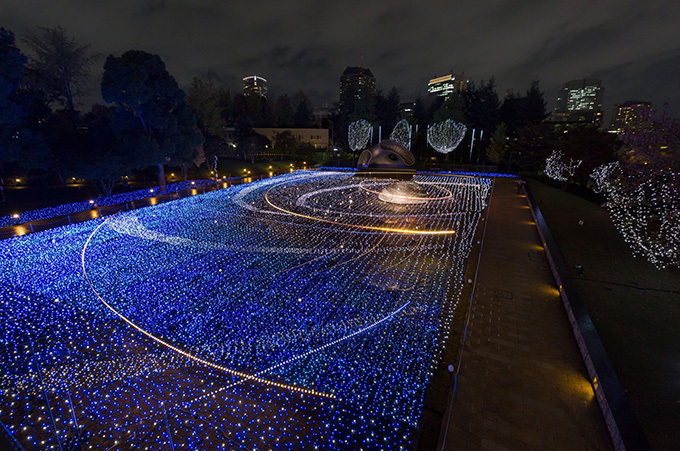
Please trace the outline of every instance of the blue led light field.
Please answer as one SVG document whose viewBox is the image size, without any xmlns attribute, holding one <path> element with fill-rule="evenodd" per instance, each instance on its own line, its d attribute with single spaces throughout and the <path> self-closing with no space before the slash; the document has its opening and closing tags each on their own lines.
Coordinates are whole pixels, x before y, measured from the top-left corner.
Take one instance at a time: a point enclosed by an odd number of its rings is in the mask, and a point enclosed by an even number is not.
<svg viewBox="0 0 680 451">
<path fill-rule="evenodd" d="M 0 422 L 23 449 L 412 449 L 426 391 L 456 311 L 467 260 L 491 183 L 487 178 L 418 173 L 413 180 L 422 194 L 415 202 L 383 202 L 377 196 L 395 180 L 329 171 L 299 171 L 290 174 L 0 242 L 0 320 L 3 325 L 0 338 Z"/>
</svg>

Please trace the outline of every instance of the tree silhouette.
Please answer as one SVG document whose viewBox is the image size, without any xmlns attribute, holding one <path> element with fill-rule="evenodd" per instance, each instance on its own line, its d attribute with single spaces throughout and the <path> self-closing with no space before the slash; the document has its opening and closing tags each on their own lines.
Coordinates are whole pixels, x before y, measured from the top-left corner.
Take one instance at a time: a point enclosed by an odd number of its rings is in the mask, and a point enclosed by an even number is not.
<svg viewBox="0 0 680 451">
<path fill-rule="evenodd" d="M 286 94 L 285 94 L 278 97 L 276 102 L 275 109 L 275 113 L 277 120 L 277 126 L 281 128 L 288 128 L 293 127 L 294 123 L 294 111 L 292 103 L 290 97 Z"/>
<path fill-rule="evenodd" d="M 0 162 L 15 162 L 25 167 L 30 168 L 48 169 L 47 146 L 43 136 L 39 129 L 43 118 L 49 114 L 49 110 L 41 107 L 38 95 L 23 86 L 23 75 L 27 59 L 15 45 L 15 35 L 10 31 L 0 27 Z"/>
<path fill-rule="evenodd" d="M 30 58 L 29 69 L 33 72 L 35 85 L 47 94 L 49 100 L 58 102 L 74 115 L 75 111 L 74 99 L 83 93 L 90 74 L 90 70 L 96 56 L 88 53 L 90 45 L 80 45 L 73 39 L 68 37 L 64 28 L 58 26 L 54 28 L 39 27 L 40 33 L 27 35 L 23 40 L 30 48 L 34 55 Z"/>
<path fill-rule="evenodd" d="M 295 95 L 293 101 L 295 105 L 295 111 L 293 121 L 295 127 L 302 128 L 307 128 L 311 126 L 313 122 L 311 103 L 302 90 L 299 90 Z"/>
<path fill-rule="evenodd" d="M 87 129 L 87 133 L 84 138 L 85 150 L 79 157 L 75 172 L 79 176 L 91 182 L 96 188 L 101 196 L 111 196 L 115 184 L 120 178 L 131 170 L 133 161 L 130 154 L 126 153 L 122 146 L 121 140 L 116 137 L 113 128 L 113 108 L 100 105 L 94 105 L 90 113 L 85 116 L 83 123 Z"/>
<path fill-rule="evenodd" d="M 500 113 L 500 104 L 497 92 L 494 77 L 485 82 L 481 82 L 478 88 L 472 81 L 462 95 L 465 104 L 463 109 L 468 126 L 484 131 L 489 134 L 494 130 L 501 120 Z"/>
<path fill-rule="evenodd" d="M 506 135 L 507 125 L 502 121 L 496 128 L 491 137 L 490 144 L 485 153 L 488 160 L 495 165 L 500 164 L 503 160 L 508 149 L 507 142 L 507 133 Z"/>
<path fill-rule="evenodd" d="M 145 167 L 152 164 L 157 166 L 160 188 L 165 191 L 164 163 L 182 164 L 183 170 L 198 154 L 198 148 L 203 142 L 203 137 L 196 125 L 196 119 L 186 103 L 184 92 L 180 90 L 175 80 L 167 71 L 165 65 L 159 56 L 140 51 L 128 51 L 120 57 L 109 56 L 105 63 L 101 89 L 104 100 L 117 106 L 118 114 L 114 115 L 114 128 L 117 136 L 123 140 L 130 149 L 136 149 L 138 153 L 138 166 Z"/>
</svg>

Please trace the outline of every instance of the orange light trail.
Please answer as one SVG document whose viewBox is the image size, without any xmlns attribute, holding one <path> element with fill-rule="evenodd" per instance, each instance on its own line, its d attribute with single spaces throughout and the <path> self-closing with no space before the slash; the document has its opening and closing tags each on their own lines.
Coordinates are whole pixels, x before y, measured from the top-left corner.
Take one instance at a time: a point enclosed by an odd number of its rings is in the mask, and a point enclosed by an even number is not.
<svg viewBox="0 0 680 451">
<path fill-rule="evenodd" d="M 337 397 L 333 394 L 325 393 L 272 381 L 253 375 L 234 370 L 196 356 L 177 347 L 154 335 L 142 328 L 120 313 L 104 300 L 94 287 L 86 270 L 85 261 L 85 256 L 86 250 L 91 240 L 98 230 L 103 226 L 112 218 L 119 213 L 110 216 L 94 229 L 84 244 L 81 254 L 81 261 L 83 272 L 89 286 L 99 300 L 113 313 L 134 329 L 165 347 L 187 358 L 212 368 L 249 380 L 253 380 L 263 384 L 298 392 L 333 399 Z"/>
<path fill-rule="evenodd" d="M 448 193 L 447 195 L 439 197 L 421 197 L 405 196 L 401 195 L 398 197 L 405 199 L 414 200 L 431 201 L 435 201 L 448 199 L 452 197 L 453 193 L 448 189 L 438 185 L 434 184 L 432 185 Z M 377 195 L 381 194 L 380 192 L 367 188 L 362 184 L 366 183 L 366 180 L 362 180 L 359 184 L 360 188 L 366 191 Z"/>
<path fill-rule="evenodd" d="M 356 228 L 394 233 L 398 233 L 422 235 L 446 235 L 456 233 L 456 230 L 424 230 L 401 228 L 397 228 L 373 226 L 346 223 L 320 218 L 299 213 L 283 208 L 272 203 L 269 197 L 269 192 L 276 187 L 288 182 L 282 182 L 268 189 L 264 196 L 265 200 L 271 207 L 288 214 L 306 219 L 323 222 L 330 224 Z"/>
</svg>

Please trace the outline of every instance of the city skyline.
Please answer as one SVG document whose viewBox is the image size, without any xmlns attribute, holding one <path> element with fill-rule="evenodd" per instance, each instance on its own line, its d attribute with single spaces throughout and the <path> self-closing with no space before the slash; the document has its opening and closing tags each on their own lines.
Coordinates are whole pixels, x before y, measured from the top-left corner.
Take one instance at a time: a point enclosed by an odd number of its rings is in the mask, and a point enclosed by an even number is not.
<svg viewBox="0 0 680 451">
<path fill-rule="evenodd" d="M 387 5 L 323 5 L 301 2 L 296 9 L 287 4 L 263 3 L 253 18 L 239 5 L 156 2 L 150 5 L 118 4 L 113 7 L 64 1 L 58 7 L 11 0 L 3 4 L 3 26 L 20 36 L 37 30 L 38 26 L 52 27 L 60 25 L 80 43 L 92 45 L 91 52 L 101 54 L 93 69 L 90 96 L 84 103 L 99 101 L 98 85 L 104 58 L 110 54 L 119 55 L 132 48 L 159 54 L 181 86 L 186 87 L 194 75 L 229 87 L 234 94 L 240 91 L 242 77 L 255 73 L 268 79 L 271 96 L 303 90 L 315 105 L 338 102 L 337 81 L 345 66 L 369 66 L 383 92 L 396 85 L 403 100 L 412 100 L 417 95 L 425 96 L 428 80 L 453 68 L 468 75 L 475 82 L 494 76 L 500 94 L 511 87 L 516 93 L 524 92 L 535 77 L 540 80 L 549 111 L 553 108 L 557 92 L 566 79 L 599 78 L 608 89 L 603 110 L 608 115 L 615 104 L 639 97 L 661 107 L 665 101 L 680 109 L 680 89 L 673 78 L 680 61 L 680 48 L 675 37 L 675 24 L 680 16 L 680 6 L 654 2 L 605 2 L 594 6 L 586 2 L 552 5 L 498 1 L 490 8 L 442 3 L 425 9 L 403 1 Z M 18 42 L 23 51 L 28 53 L 25 44 Z"/>
</svg>

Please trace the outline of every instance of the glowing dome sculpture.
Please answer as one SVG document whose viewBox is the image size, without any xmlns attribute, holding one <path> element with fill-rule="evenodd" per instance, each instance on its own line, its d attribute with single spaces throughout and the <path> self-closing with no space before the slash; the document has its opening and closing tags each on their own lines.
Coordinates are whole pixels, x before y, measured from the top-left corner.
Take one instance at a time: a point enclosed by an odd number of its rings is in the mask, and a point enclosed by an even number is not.
<svg viewBox="0 0 680 451">
<path fill-rule="evenodd" d="M 379 199 L 385 202 L 403 205 L 414 204 L 421 204 L 426 203 L 429 199 L 428 194 L 423 187 L 416 183 L 409 181 L 398 181 L 385 187 L 379 195 Z"/>
</svg>

